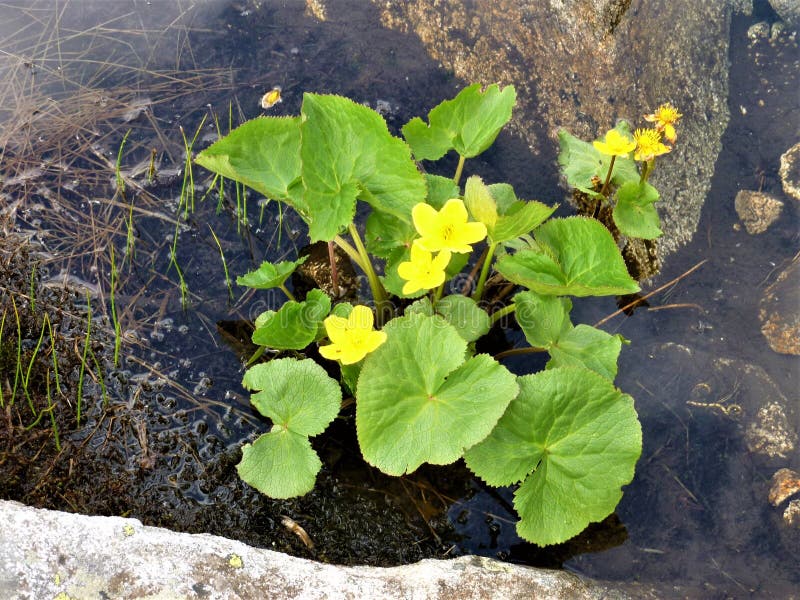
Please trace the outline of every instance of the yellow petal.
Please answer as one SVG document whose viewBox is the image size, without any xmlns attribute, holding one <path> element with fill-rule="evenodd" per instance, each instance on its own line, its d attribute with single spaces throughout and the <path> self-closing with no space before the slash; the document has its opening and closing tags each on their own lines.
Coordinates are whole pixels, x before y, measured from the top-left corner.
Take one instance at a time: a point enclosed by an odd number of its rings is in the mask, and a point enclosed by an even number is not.
<svg viewBox="0 0 800 600">
<path fill-rule="evenodd" d="M 456 225 L 467 222 L 468 214 L 462 199 L 454 198 L 447 201 L 441 210 L 439 214 L 443 221 L 449 224 Z"/>
<path fill-rule="evenodd" d="M 385 342 L 387 338 L 387 334 L 382 331 L 372 331 L 369 335 L 365 340 L 363 346 L 367 353 L 372 352 Z"/>
<path fill-rule="evenodd" d="M 438 215 L 437 211 L 431 206 L 425 203 L 417 203 L 412 209 L 412 220 L 417 231 L 422 236 L 427 236 L 435 234 L 436 230 L 436 223 Z"/>
<path fill-rule="evenodd" d="M 439 270 L 444 271 L 448 265 L 450 261 L 451 257 L 451 253 L 447 250 L 442 250 L 436 257 L 432 262 L 431 266 L 432 270 Z"/>
<path fill-rule="evenodd" d="M 323 321 L 327 335 L 330 341 L 335 344 L 341 344 L 347 339 L 347 330 L 348 320 L 344 318 L 334 315 L 330 315 Z"/>
<path fill-rule="evenodd" d="M 366 306 L 358 305 L 352 309 L 347 321 L 347 328 L 353 330 L 371 330 L 374 322 L 374 317 L 371 309 Z"/>
<path fill-rule="evenodd" d="M 338 360 L 341 355 L 341 348 L 335 344 L 328 344 L 330 345 L 320 346 L 319 351 L 320 355 L 329 360 Z"/>
<path fill-rule="evenodd" d="M 403 262 L 398 265 L 398 275 L 403 279 L 407 281 L 411 281 L 417 277 L 419 270 L 413 262 Z"/>
<path fill-rule="evenodd" d="M 414 293 L 422 289 L 423 289 L 416 280 L 409 279 L 404 285 L 402 289 L 402 295 L 409 295 Z"/>
</svg>

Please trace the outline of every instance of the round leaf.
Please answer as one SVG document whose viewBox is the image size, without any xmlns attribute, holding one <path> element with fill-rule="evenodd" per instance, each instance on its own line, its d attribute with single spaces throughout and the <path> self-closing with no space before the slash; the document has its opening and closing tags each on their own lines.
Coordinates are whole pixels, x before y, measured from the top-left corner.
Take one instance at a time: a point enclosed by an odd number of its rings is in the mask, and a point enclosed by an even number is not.
<svg viewBox="0 0 800 600">
<path fill-rule="evenodd" d="M 246 371 L 242 385 L 249 390 L 259 390 L 251 396 L 252 405 L 263 415 L 271 419 L 274 424 L 301 435 L 310 436 L 318 435 L 330 424 L 339 412 L 342 398 L 339 384 L 328 376 L 324 369 L 311 359 L 300 360 L 285 358 L 255 365 Z"/>
<path fill-rule="evenodd" d="M 627 236 L 645 239 L 655 239 L 661 236 L 660 221 L 658 213 L 653 204 L 659 199 L 659 194 L 656 188 L 647 183 L 641 184 L 634 181 L 623 184 L 617 192 L 617 201 L 612 214 L 614 221 L 621 233 Z"/>
<path fill-rule="evenodd" d="M 548 350 L 552 359 L 545 366 L 551 368 L 565 366 L 582 366 L 599 374 L 613 382 L 617 373 L 617 362 L 621 349 L 623 338 L 619 335 L 613 335 L 601 330 L 585 324 L 580 324 L 562 334 Z"/>
<path fill-rule="evenodd" d="M 456 329 L 459 334 L 468 342 L 475 341 L 487 333 L 491 327 L 491 321 L 487 312 L 479 307 L 473 299 L 459 294 L 453 294 L 440 299 L 434 310 Z"/>
<path fill-rule="evenodd" d="M 518 378 L 520 392 L 487 439 L 466 452 L 467 466 L 491 485 L 507 485 L 523 480 L 515 495 L 515 507 L 521 518 L 516 527 L 520 536 L 541 546 L 562 542 L 581 532 L 589 523 L 600 521 L 613 511 L 622 496 L 621 487 L 632 480 L 636 463 L 641 453 L 641 428 L 631 397 L 621 393 L 606 379 L 589 370 L 566 366 Z"/>
<path fill-rule="evenodd" d="M 252 341 L 256 344 L 276 349 L 292 349 L 301 350 L 315 340 L 321 324 L 330 311 L 331 306 L 330 299 L 325 293 L 318 289 L 314 289 L 308 292 L 305 302 L 287 301 L 279 311 L 259 317 L 260 324 L 252 336 Z"/>
<path fill-rule="evenodd" d="M 282 499 L 304 495 L 312 489 L 322 464 L 317 454 L 312 448 L 308 437 L 277 427 L 270 432 L 262 435 L 252 444 L 245 444 L 242 449 L 243 456 L 236 469 L 242 480 L 270 497 Z"/>
<path fill-rule="evenodd" d="M 516 320 L 522 329 L 526 339 L 533 347 L 548 348 L 573 327 L 568 316 L 572 307 L 571 301 L 567 298 L 551 296 L 542 296 L 529 291 L 518 293 L 514 298 Z"/>
<path fill-rule="evenodd" d="M 237 284 L 257 289 L 269 289 L 282 285 L 298 266 L 302 264 L 307 260 L 307 255 L 295 261 L 284 261 L 277 263 L 271 263 L 267 261 L 262 262 L 259 268 L 244 275 L 237 277 Z"/>
<path fill-rule="evenodd" d="M 460 458 L 466 449 L 483 439 L 490 431 L 517 392 L 515 377 L 488 355 L 478 355 L 464 362 L 466 342 L 455 329 L 440 317 L 411 314 L 391 321 L 384 329 L 388 337 L 387 342 L 366 358 L 358 381 L 356 422 L 359 442 L 365 460 L 388 474 L 399 475 L 413 471 L 423 463 L 448 464 Z"/>
</svg>

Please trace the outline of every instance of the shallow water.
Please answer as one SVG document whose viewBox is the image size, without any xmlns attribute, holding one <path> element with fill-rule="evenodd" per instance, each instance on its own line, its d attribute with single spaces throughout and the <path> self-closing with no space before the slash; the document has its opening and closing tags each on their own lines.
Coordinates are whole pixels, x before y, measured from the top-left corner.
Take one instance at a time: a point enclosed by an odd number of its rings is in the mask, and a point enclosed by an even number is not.
<svg viewBox="0 0 800 600">
<path fill-rule="evenodd" d="M 523 563 L 565 567 L 597 578 L 678 584 L 712 595 L 743 595 L 755 591 L 787 592 L 800 583 L 796 567 L 800 536 L 780 525 L 780 512 L 766 502 L 770 476 L 780 467 L 800 468 L 798 451 L 770 458 L 747 450 L 744 434 L 764 395 L 782 395 L 796 406 L 800 372 L 798 359 L 772 352 L 761 333 L 757 307 L 763 291 L 799 251 L 797 202 L 783 196 L 777 175 L 778 157 L 798 139 L 797 41 L 748 43 L 747 27 L 770 13 L 734 17 L 731 34 L 730 121 L 695 241 L 667 259 L 663 271 L 646 289 L 656 289 L 705 259 L 698 270 L 651 299 L 650 306 L 609 320 L 603 328 L 633 341 L 623 352 L 617 386 L 635 396 L 644 431 L 644 453 L 614 517 L 575 542 L 543 550 L 516 538 L 510 490 L 490 491 L 466 477 L 462 470 L 425 469 L 411 477 L 393 481 L 365 467 L 352 454 L 351 414 L 315 444 L 325 463 L 318 490 L 300 500 L 274 503 L 231 481 L 238 446 L 267 427 L 253 412 L 240 382 L 247 335 L 233 325 L 283 302 L 279 294 L 244 294 L 235 285 L 231 302 L 213 229 L 234 278 L 265 259 L 291 258 L 304 243 L 301 221 L 274 205 L 247 198 L 245 223 L 236 217 L 244 202 L 231 187 L 223 199 L 195 172 L 196 210 L 184 221 L 178 216 L 183 177 L 184 133 L 197 151 L 215 139 L 217 130 L 260 114 L 258 99 L 277 84 L 285 98 L 270 114 L 298 114 L 303 90 L 341 94 L 385 109 L 389 128 L 397 128 L 464 86 L 429 57 L 420 43 L 401 33 L 380 29 L 375 11 L 359 2 L 332 3 L 324 22 L 306 12 L 301 2 L 64 2 L 55 13 L 49 3 L 6 3 L 0 9 L 0 45 L 7 53 L 0 63 L 5 90 L 1 97 L 4 206 L 24 197 L 16 212 L 17 227 L 42 243 L 50 255 L 41 268 L 47 280 L 84 281 L 107 312 L 110 287 L 109 245 L 124 262 L 116 298 L 126 342 L 122 367 L 111 373 L 109 387 L 119 402 L 141 415 L 157 470 L 140 469 L 143 448 L 133 429 L 116 432 L 133 450 L 124 452 L 123 469 L 137 473 L 136 491 L 151 503 L 133 507 L 135 517 L 175 527 L 200 527 L 321 559 L 382 564 L 473 552 Z M 520 196 L 560 203 L 564 196 L 552 165 L 544 165 L 515 137 L 502 134 L 496 148 L 469 165 L 488 180 L 512 182 Z M 761 189 L 785 200 L 783 214 L 767 233 L 752 237 L 741 228 L 732 203 L 738 189 Z M 617 309 L 612 298 L 576 301 L 574 321 L 593 323 Z M 318 544 L 313 554 L 279 527 L 282 512 L 302 523 Z M 114 166 L 121 141 L 130 129 L 120 169 L 131 178 L 126 196 L 114 195 Z M 160 167 L 159 180 L 147 185 L 143 176 L 153 147 Z M 169 261 L 176 236 L 175 258 L 188 287 L 184 311 L 177 267 Z M 126 255 L 127 215 L 134 214 L 134 252 Z M 506 365 L 519 374 L 540 367 L 517 357 Z M 743 407 L 741 419 L 718 408 L 728 402 Z M 551 176 L 530 175 L 552 168 Z"/>
</svg>

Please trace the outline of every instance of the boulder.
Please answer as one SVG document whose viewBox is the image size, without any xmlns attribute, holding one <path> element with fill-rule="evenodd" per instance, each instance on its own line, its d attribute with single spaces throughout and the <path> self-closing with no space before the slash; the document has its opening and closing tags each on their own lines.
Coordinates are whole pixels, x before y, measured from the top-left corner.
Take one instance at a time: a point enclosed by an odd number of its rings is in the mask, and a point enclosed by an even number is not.
<svg viewBox="0 0 800 600">
<path fill-rule="evenodd" d="M 783 189 L 786 194 L 797 200 L 800 200 L 800 141 L 790 148 L 781 156 L 780 161 L 779 173 L 781 180 Z"/>
<path fill-rule="evenodd" d="M 466 599 L 471 598 L 546 598 L 551 599 L 652 598 L 661 597 L 655 591 L 633 584 L 628 592 L 619 587 L 590 582 L 568 572 L 529 568 L 470 555 L 452 560 L 426 560 L 410 565 L 390 568 L 338 566 L 314 562 L 211 535 L 178 533 L 142 525 L 138 520 L 118 517 L 93 517 L 31 508 L 14 502 L 0 501 L 0 596 L 5 600 L 19 600 L 33 598 L 97 600 L 104 598 L 125 599 L 158 598 L 168 599 L 211 598 L 218 600 L 265 598 L 279 599 L 372 598 Z"/>
<path fill-rule="evenodd" d="M 542 162 L 531 170 L 552 169 L 557 149 L 556 131 L 563 126 L 582 139 L 594 139 L 623 117 L 635 127 L 647 126 L 641 117 L 670 100 L 684 115 L 678 126 L 678 141 L 671 154 L 658 160 L 651 180 L 662 193 L 659 205 L 665 236 L 659 241 L 663 256 L 688 242 L 695 231 L 721 146 L 721 136 L 728 122 L 728 51 L 730 22 L 734 4 L 721 0 L 698 3 L 691 0 L 655 0 L 649 3 L 626 0 L 578 0 L 467 2 L 460 0 L 376 0 L 384 26 L 416 34 L 434 58 L 465 82 L 515 84 L 519 99 L 512 125 Z"/>
</svg>

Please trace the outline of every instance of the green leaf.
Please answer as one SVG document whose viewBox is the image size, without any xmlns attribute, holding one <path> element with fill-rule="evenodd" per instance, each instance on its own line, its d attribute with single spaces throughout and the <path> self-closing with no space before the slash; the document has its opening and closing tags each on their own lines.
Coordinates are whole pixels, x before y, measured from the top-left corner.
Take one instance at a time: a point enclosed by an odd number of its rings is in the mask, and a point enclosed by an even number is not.
<svg viewBox="0 0 800 600">
<path fill-rule="evenodd" d="M 429 126 L 418 117 L 413 119 L 402 128 L 403 135 L 410 145 L 417 160 L 438 160 L 451 149 L 455 149 L 460 155 L 466 158 L 474 157 L 485 150 L 493 143 L 503 126 L 510 120 L 513 107 L 516 101 L 515 87 L 508 85 L 501 91 L 497 84 L 489 85 L 483 93 L 480 84 L 474 84 L 461 91 L 454 99 L 444 101 L 430 111 L 428 116 Z"/>
<path fill-rule="evenodd" d="M 426 202 L 439 211 L 449 199 L 460 197 L 460 189 L 451 178 L 425 173 L 425 177 L 428 188 L 428 194 Z"/>
<path fill-rule="evenodd" d="M 401 220 L 390 214 L 374 211 L 367 218 L 365 230 L 365 243 L 368 251 L 375 256 L 386 259 L 390 257 L 397 248 L 410 248 L 413 241 L 418 235 L 412 223 Z"/>
<path fill-rule="evenodd" d="M 271 419 L 275 425 L 306 436 L 315 436 L 322 432 L 338 414 L 341 403 L 341 391 L 337 382 L 330 378 L 322 367 L 310 359 L 298 360 L 290 358 L 285 358 L 257 364 L 246 371 L 242 384 L 244 388 L 256 392 L 251 395 L 251 403 L 262 415 Z"/>
<path fill-rule="evenodd" d="M 309 209 L 309 234 L 311 241 L 330 240 L 353 221 L 357 198 L 368 202 L 374 209 L 391 215 L 403 221 L 410 222 L 411 208 L 426 197 L 425 182 L 411 157 L 409 148 L 403 141 L 390 135 L 382 117 L 374 111 L 343 97 L 305 93 L 301 111 L 303 120 L 301 126 L 302 144 L 301 151 L 303 183 L 305 187 L 304 197 Z"/>
<path fill-rule="evenodd" d="M 658 213 L 653 204 L 659 199 L 659 193 L 656 188 L 647 183 L 641 184 L 635 180 L 624 184 L 617 190 L 616 197 L 617 201 L 612 214 L 614 221 L 621 233 L 629 237 L 648 239 L 655 239 L 661 236 L 660 221 Z"/>
<path fill-rule="evenodd" d="M 497 270 L 510 281 L 543 295 L 554 295 L 595 296 L 629 294 L 638 292 L 640 288 L 628 273 L 623 259 L 612 236 L 602 224 L 594 219 L 583 217 L 570 217 L 561 219 L 552 219 L 538 227 L 535 233 L 536 242 L 545 249 L 519 251 L 515 254 L 501 256 L 496 263 Z"/>
<path fill-rule="evenodd" d="M 580 324 L 564 333 L 548 349 L 551 359 L 547 364 L 546 369 L 565 366 L 582 366 L 599 374 L 613 382 L 617 373 L 617 362 L 621 349 L 623 338 L 619 335 L 613 335 L 585 324 Z"/>
<path fill-rule="evenodd" d="M 549 370 L 518 378 L 520 391 L 488 438 L 468 451 L 465 456 L 468 467 L 490 485 L 501 486 L 523 481 L 515 494 L 514 505 L 521 518 L 517 525 L 518 535 L 541 546 L 563 542 L 581 532 L 589 523 L 600 521 L 614 510 L 622 495 L 621 487 L 632 480 L 636 463 L 641 453 L 641 429 L 631 397 L 621 393 L 606 379 L 586 369 L 569 367 Z"/>
<path fill-rule="evenodd" d="M 273 498 L 284 499 L 306 494 L 314 487 L 315 481 L 322 464 L 317 454 L 312 448 L 308 437 L 275 427 L 271 432 L 259 436 L 253 444 L 245 444 L 242 448 L 242 458 L 236 468 L 241 479 L 261 492 Z"/>
<path fill-rule="evenodd" d="M 497 183 L 488 185 L 489 190 L 496 203 L 497 209 L 499 214 L 502 215 L 506 214 L 510 207 L 521 201 L 517 197 L 511 185 L 506 183 Z"/>
<path fill-rule="evenodd" d="M 421 314 L 430 317 L 432 317 L 435 313 L 429 297 L 425 296 L 415 301 L 404 309 L 404 315 Z"/>
<path fill-rule="evenodd" d="M 305 262 L 308 256 L 299 258 L 297 261 L 283 261 L 278 263 L 262 262 L 259 268 L 244 275 L 237 277 L 237 284 L 239 285 L 257 289 L 268 289 L 281 286 L 297 267 Z"/>
<path fill-rule="evenodd" d="M 464 203 L 473 219 L 486 225 L 487 229 L 491 232 L 498 218 L 498 211 L 496 203 L 488 188 L 479 176 L 472 176 L 467 179 L 465 186 Z"/>
<path fill-rule="evenodd" d="M 572 306 L 570 299 L 553 296 L 542 296 L 533 292 L 527 291 L 518 293 L 514 298 L 516 320 L 522 329 L 526 339 L 531 346 L 541 348 L 549 348 L 573 327 L 569 317 Z"/>
<path fill-rule="evenodd" d="M 540 225 L 553 214 L 558 205 L 552 207 L 537 201 L 521 202 L 511 206 L 505 214 L 499 217 L 490 234 L 491 241 L 495 243 L 502 243 L 528 233 Z"/>
<path fill-rule="evenodd" d="M 583 141 L 563 129 L 558 132 L 560 151 L 558 157 L 558 161 L 563 173 L 566 177 L 569 185 L 593 196 L 600 196 L 593 188 L 593 179 L 599 179 L 600 183 L 605 181 L 612 157 L 600 153 L 591 143 Z M 611 182 L 618 186 L 630 181 L 639 181 L 639 175 L 635 162 L 630 158 L 616 157 Z M 630 126 L 624 121 L 620 121 L 615 128 L 622 134 L 630 138 Z"/>
<path fill-rule="evenodd" d="M 259 319 L 264 322 L 257 327 L 252 336 L 253 343 L 276 349 L 290 349 L 301 350 L 316 339 L 319 328 L 324 318 L 329 314 L 331 307 L 330 299 L 322 290 L 314 289 L 308 292 L 306 300 L 302 302 L 288 301 L 279 310 L 264 318 Z"/>
<path fill-rule="evenodd" d="M 487 333 L 491 327 L 491 321 L 487 312 L 479 307 L 473 299 L 459 294 L 452 294 L 440 299 L 436 304 L 435 311 L 456 329 L 460 336 L 468 342 L 475 341 Z"/>
<path fill-rule="evenodd" d="M 274 498 L 285 498 L 306 494 L 313 486 L 322 462 L 311 447 L 308 437 L 322 433 L 338 414 L 342 398 L 340 386 L 318 364 L 309 359 L 298 360 L 286 358 L 258 364 L 247 370 L 243 379 L 245 389 L 258 391 L 251 396 L 251 402 L 260 413 L 274 421 L 271 432 L 261 435 L 252 445 L 246 444 L 243 448 L 243 458 L 237 466 L 240 478 L 262 492 Z"/>
<path fill-rule="evenodd" d="M 387 341 L 365 359 L 358 385 L 356 423 L 359 442 L 365 460 L 388 474 L 399 475 L 413 471 L 423 463 L 448 464 L 460 458 L 466 449 L 484 438 L 491 430 L 517 391 L 515 376 L 488 355 L 478 355 L 464 362 L 467 343 L 450 324 L 440 317 L 412 314 L 394 319 L 386 325 Z"/>
<path fill-rule="evenodd" d="M 303 215 L 307 208 L 302 197 L 302 190 L 298 187 L 297 182 L 301 174 L 300 151 L 300 117 L 258 117 L 243 124 L 201 152 L 195 159 L 196 163 L 213 172 L 246 185 L 269 198 L 281 200 L 291 205 Z"/>
</svg>

